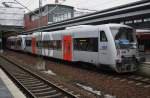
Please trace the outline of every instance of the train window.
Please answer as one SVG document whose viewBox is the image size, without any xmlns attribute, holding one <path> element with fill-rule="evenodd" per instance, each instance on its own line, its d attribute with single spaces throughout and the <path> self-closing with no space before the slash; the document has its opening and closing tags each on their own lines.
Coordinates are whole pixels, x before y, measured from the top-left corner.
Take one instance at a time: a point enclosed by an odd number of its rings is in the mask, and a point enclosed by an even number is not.
<svg viewBox="0 0 150 98">
<path fill-rule="evenodd" d="M 104 31 L 100 31 L 100 41 L 103 42 L 107 42 L 107 38 L 105 32 Z"/>
<path fill-rule="evenodd" d="M 68 46 L 67 44 L 68 52 L 69 55 L 71 53 L 70 49 L 71 50 L 70 44 L 72 43 L 69 41 L 67 42 Z"/>
<path fill-rule="evenodd" d="M 57 41 L 55 40 L 53 40 L 53 49 L 56 50 L 57 48 Z"/>
<path fill-rule="evenodd" d="M 43 48 L 44 48 L 48 49 L 49 47 L 49 41 L 43 41 L 43 46 L 42 44 Z"/>
<path fill-rule="evenodd" d="M 47 49 L 51 49 L 54 50 L 52 49 L 57 50 L 61 49 L 62 46 L 60 45 L 62 45 L 61 40 L 50 40 L 48 41 L 42 41 L 44 42 L 38 41 L 37 43 L 37 47 L 41 48 L 42 47 Z"/>
<path fill-rule="evenodd" d="M 37 41 L 36 46 L 39 48 L 43 47 L 42 46 L 42 42 L 41 41 Z"/>
<path fill-rule="evenodd" d="M 57 49 L 61 49 L 62 45 L 61 40 L 57 40 Z"/>
<path fill-rule="evenodd" d="M 74 41 L 74 50 L 86 51 L 97 52 L 98 52 L 98 38 L 75 38 Z"/>
<path fill-rule="evenodd" d="M 21 47 L 22 40 L 19 40 L 19 44 Z"/>
<path fill-rule="evenodd" d="M 53 41 L 49 41 L 49 49 L 53 49 Z"/>
<path fill-rule="evenodd" d="M 31 46 L 31 40 L 26 40 L 26 46 Z"/>
<path fill-rule="evenodd" d="M 21 40 L 17 40 L 16 44 L 17 42 L 17 46 L 21 46 L 22 41 Z"/>
<path fill-rule="evenodd" d="M 62 46 L 60 45 L 62 45 L 61 40 L 54 40 L 52 41 L 53 47 L 54 50 L 58 50 L 61 49 Z"/>
<path fill-rule="evenodd" d="M 14 45 L 14 41 L 11 41 L 10 39 L 9 43 L 12 47 Z"/>
<path fill-rule="evenodd" d="M 150 41 L 149 40 L 145 40 L 144 42 L 145 46 L 145 50 L 146 50 L 150 49 Z"/>
<path fill-rule="evenodd" d="M 36 42 L 36 46 L 39 47 L 39 44 L 37 40 Z"/>
</svg>

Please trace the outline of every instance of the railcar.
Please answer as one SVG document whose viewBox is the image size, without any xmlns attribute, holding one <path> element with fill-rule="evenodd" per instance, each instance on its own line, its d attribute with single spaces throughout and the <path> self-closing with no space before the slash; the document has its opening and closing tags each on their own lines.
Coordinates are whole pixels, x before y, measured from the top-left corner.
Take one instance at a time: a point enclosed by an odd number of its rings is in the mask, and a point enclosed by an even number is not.
<svg viewBox="0 0 150 98">
<path fill-rule="evenodd" d="M 26 35 L 17 35 L 19 36 L 14 36 L 8 37 L 7 42 L 7 48 L 14 49 L 12 50 L 17 50 L 24 51 L 25 47 L 25 39 Z"/>
<path fill-rule="evenodd" d="M 16 45 L 16 50 L 19 50 L 24 51 L 26 45 L 25 40 L 26 35 L 18 35 L 16 38 L 16 43 L 15 47 Z"/>
<path fill-rule="evenodd" d="M 15 49 L 16 40 L 16 36 L 11 36 L 7 38 L 7 42 L 6 47 L 10 49 L 14 49 L 13 50 Z"/>
<path fill-rule="evenodd" d="M 34 54 L 46 56 L 60 59 L 68 61 L 77 62 L 79 61 L 86 62 L 94 64 L 98 67 L 102 65 L 107 66 L 119 73 L 129 72 L 133 72 L 137 70 L 137 65 L 141 58 L 140 57 L 138 53 L 136 37 L 134 29 L 128 26 L 120 24 L 106 24 L 102 25 L 96 25 L 98 26 L 92 25 L 81 25 L 79 26 L 69 27 L 64 30 L 49 32 L 38 32 L 31 34 L 33 35 L 28 35 L 25 37 L 25 41 L 26 45 L 24 49 L 24 51 L 26 51 Z"/>
<path fill-rule="evenodd" d="M 35 54 L 35 52 L 36 44 L 34 35 L 27 35 L 24 37 L 25 41 L 25 47 L 24 51 L 27 52 L 34 54 Z"/>
</svg>

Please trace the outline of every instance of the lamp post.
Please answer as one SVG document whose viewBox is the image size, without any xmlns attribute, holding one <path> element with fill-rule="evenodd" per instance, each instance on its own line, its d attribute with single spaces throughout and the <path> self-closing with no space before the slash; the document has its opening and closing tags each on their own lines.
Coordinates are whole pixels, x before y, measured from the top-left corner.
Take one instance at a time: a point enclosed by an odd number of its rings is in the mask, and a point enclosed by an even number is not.
<svg viewBox="0 0 150 98">
<path fill-rule="evenodd" d="M 39 0 L 39 24 L 38 22 L 39 27 L 38 25 L 39 31 L 41 35 L 40 39 L 41 41 L 40 46 L 41 44 L 41 59 L 42 57 L 42 45 L 43 47 L 42 38 L 42 31 L 40 31 L 41 29 L 39 28 L 43 25 L 41 25 L 42 13 L 41 9 L 42 7 L 42 0 Z"/>
</svg>

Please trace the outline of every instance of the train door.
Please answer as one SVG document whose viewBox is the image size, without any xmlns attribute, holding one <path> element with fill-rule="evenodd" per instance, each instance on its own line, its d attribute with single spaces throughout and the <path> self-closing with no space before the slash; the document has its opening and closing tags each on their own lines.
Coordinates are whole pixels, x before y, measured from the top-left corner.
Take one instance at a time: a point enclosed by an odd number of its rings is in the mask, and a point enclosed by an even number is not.
<svg viewBox="0 0 150 98">
<path fill-rule="evenodd" d="M 32 45 L 31 43 L 32 47 L 32 53 L 35 54 L 36 52 L 36 39 L 34 38 L 32 38 Z"/>
<path fill-rule="evenodd" d="M 108 55 L 109 57 L 108 53 L 109 55 L 108 50 L 108 40 L 106 36 L 106 32 L 104 30 L 100 30 L 99 35 L 99 60 L 101 64 L 108 64 L 109 60 L 109 59 Z"/>
<path fill-rule="evenodd" d="M 72 37 L 69 35 L 65 36 L 63 38 L 63 59 L 69 61 L 73 60 L 72 59 Z"/>
</svg>

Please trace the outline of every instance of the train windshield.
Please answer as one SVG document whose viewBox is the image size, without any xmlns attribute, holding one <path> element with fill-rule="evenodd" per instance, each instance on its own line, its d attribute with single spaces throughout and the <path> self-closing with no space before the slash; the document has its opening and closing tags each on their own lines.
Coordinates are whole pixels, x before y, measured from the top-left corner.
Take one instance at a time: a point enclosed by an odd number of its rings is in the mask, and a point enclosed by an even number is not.
<svg viewBox="0 0 150 98">
<path fill-rule="evenodd" d="M 133 29 L 132 28 L 122 27 L 111 27 L 111 31 L 114 38 L 115 43 L 117 48 L 122 48 L 120 49 L 129 48 L 136 48 L 136 42 L 135 33 Z"/>
</svg>

